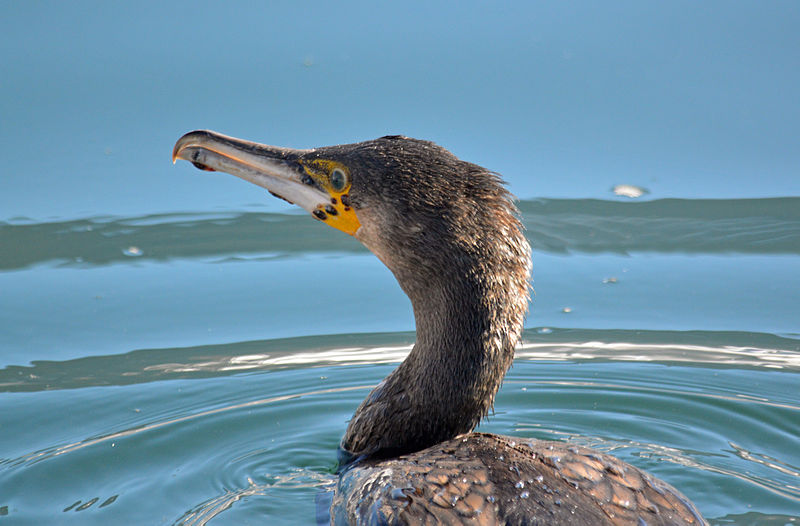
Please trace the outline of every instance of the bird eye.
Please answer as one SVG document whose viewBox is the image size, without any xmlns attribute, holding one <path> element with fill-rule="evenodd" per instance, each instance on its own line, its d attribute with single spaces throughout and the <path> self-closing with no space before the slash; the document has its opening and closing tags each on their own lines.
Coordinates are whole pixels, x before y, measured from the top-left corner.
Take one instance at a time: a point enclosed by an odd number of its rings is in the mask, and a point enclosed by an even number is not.
<svg viewBox="0 0 800 526">
<path fill-rule="evenodd" d="M 329 178 L 332 189 L 337 192 L 344 190 L 347 185 L 347 176 L 344 171 L 336 167 L 331 173 Z"/>
</svg>

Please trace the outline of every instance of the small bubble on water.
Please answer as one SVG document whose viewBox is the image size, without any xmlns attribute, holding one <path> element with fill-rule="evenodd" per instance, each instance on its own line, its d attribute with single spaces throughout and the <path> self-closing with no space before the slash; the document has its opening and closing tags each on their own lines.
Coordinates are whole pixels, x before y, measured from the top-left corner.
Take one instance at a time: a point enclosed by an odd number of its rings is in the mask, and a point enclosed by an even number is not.
<svg viewBox="0 0 800 526">
<path fill-rule="evenodd" d="M 645 194 L 650 193 L 647 189 L 640 187 L 632 185 L 626 184 L 617 184 L 612 189 L 613 193 L 619 196 L 631 198 L 636 198 L 640 197 Z"/>
</svg>

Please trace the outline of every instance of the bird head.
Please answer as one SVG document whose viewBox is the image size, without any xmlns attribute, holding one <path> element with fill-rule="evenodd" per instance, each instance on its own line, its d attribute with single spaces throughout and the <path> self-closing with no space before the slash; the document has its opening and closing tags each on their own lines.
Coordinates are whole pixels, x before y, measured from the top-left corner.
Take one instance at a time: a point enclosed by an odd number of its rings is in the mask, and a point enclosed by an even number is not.
<svg viewBox="0 0 800 526">
<path fill-rule="evenodd" d="M 406 292 L 408 280 L 404 276 L 426 274 L 429 281 L 442 274 L 469 273 L 471 267 L 487 257 L 508 265 L 528 261 L 529 248 L 522 234 L 515 207 L 499 176 L 474 164 L 462 161 L 445 149 L 431 142 L 400 136 L 388 136 L 359 143 L 307 149 L 294 149 L 270 146 L 234 138 L 209 131 L 193 131 L 178 139 L 173 151 L 173 161 L 183 159 L 204 170 L 226 172 L 265 188 L 273 195 L 303 208 L 317 220 L 358 239 L 394 272 Z"/>
</svg>

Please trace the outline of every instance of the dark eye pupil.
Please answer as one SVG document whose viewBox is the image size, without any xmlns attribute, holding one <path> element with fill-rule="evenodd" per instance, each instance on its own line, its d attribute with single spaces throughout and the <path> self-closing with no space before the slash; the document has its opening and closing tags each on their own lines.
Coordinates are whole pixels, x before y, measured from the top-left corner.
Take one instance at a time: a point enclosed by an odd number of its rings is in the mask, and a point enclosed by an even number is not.
<svg viewBox="0 0 800 526">
<path fill-rule="evenodd" d="M 330 178 L 331 185 L 334 189 L 338 191 L 343 189 L 345 185 L 345 175 L 342 171 L 337 169 L 332 172 Z"/>
</svg>

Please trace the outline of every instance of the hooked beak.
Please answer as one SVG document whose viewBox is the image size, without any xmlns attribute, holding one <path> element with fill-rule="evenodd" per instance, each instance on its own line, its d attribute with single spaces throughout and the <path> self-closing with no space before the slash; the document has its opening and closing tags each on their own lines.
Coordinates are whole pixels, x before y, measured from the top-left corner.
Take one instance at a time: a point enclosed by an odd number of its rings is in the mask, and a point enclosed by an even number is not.
<svg viewBox="0 0 800 526">
<path fill-rule="evenodd" d="M 173 163 L 180 159 L 191 162 L 199 169 L 229 173 L 266 189 L 275 196 L 302 207 L 316 218 L 353 236 L 360 226 L 354 211 L 332 197 L 315 174 L 306 170 L 301 156 L 309 151 L 270 146 L 231 137 L 207 130 L 191 131 L 181 137 L 175 145 L 172 153 Z"/>
<path fill-rule="evenodd" d="M 264 145 L 227 136 L 206 130 L 191 131 L 181 137 L 174 146 L 172 155 L 173 163 L 180 159 L 186 160 L 203 170 L 229 173 L 266 189 L 275 195 L 312 213 L 329 202 L 327 193 L 316 185 L 313 179 L 306 174 L 302 165 L 298 160 L 303 151 Z"/>
</svg>

